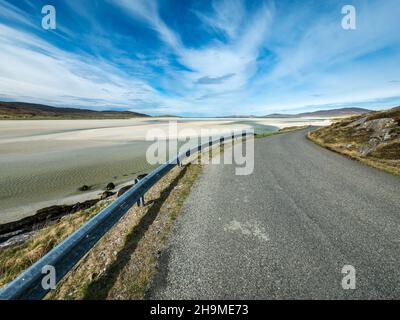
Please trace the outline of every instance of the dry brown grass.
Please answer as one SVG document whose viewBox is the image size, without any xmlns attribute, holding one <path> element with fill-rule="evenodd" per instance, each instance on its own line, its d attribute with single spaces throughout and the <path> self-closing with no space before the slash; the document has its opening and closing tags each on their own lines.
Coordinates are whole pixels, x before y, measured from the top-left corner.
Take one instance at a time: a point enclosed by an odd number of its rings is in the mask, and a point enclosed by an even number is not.
<svg viewBox="0 0 400 320">
<path fill-rule="evenodd" d="M 303 125 L 305 126 L 295 126 L 285 127 L 279 130 L 279 132 L 283 133 L 288 132 L 299 130 L 305 129 L 311 126 L 307 125 Z"/>
<path fill-rule="evenodd" d="M 11 281 L 23 271 L 43 256 L 69 235 L 79 228 L 81 225 L 92 217 L 109 203 L 109 201 L 101 201 L 96 206 L 72 215 L 63 217 L 59 222 L 48 226 L 36 232 L 36 233 L 32 238 L 21 244 L 2 249 L 0 249 L 0 287 Z"/>
</svg>

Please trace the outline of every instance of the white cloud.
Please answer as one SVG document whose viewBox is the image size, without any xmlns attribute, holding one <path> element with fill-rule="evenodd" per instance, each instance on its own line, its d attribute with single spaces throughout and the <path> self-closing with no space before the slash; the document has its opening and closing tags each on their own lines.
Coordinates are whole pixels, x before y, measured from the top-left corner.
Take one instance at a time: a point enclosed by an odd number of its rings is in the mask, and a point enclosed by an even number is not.
<svg viewBox="0 0 400 320">
<path fill-rule="evenodd" d="M 160 37 L 170 46 L 176 50 L 180 50 L 181 46 L 180 40 L 176 35 L 163 21 L 160 17 L 158 13 L 158 9 L 157 2 L 154 0 L 139 1 L 121 0 L 115 0 L 111 2 L 120 6 L 123 10 L 136 17 L 146 22 L 152 28 L 159 33 Z"/>
<path fill-rule="evenodd" d="M 128 17 L 132 18 L 132 26 L 140 22 L 156 32 L 163 45 L 161 49 L 151 54 L 138 51 L 126 52 L 126 47 L 120 48 L 115 43 L 133 40 L 127 36 L 105 30 L 95 17 L 82 10 L 83 3 L 69 3 L 71 9 L 76 11 L 94 28 L 85 35 L 84 41 L 92 42 L 96 54 L 76 53 L 58 48 L 32 32 L 38 28 L 25 29 L 32 24 L 28 16 L 15 6 L 0 0 L 0 18 L 14 20 L 14 24 L 0 24 L 0 39 L 2 46 L 0 53 L 0 95 L 38 102 L 76 106 L 110 107 L 121 106 L 144 112 L 167 113 L 207 113 L 212 114 L 257 113 L 264 114 L 271 110 L 297 108 L 301 106 L 378 99 L 395 96 L 399 89 L 398 84 L 388 82 L 397 78 L 400 53 L 400 35 L 397 31 L 400 8 L 395 0 L 359 2 L 356 6 L 358 15 L 357 31 L 346 31 L 341 28 L 340 7 L 319 15 L 312 7 L 288 6 L 284 10 L 272 1 L 260 3 L 256 9 L 243 0 L 229 0 L 213 1 L 209 12 L 192 11 L 198 18 L 193 24 L 202 23 L 203 29 L 210 37 L 202 46 L 196 46 L 185 42 L 178 29 L 174 29 L 161 18 L 159 5 L 163 4 L 154 0 L 139 1 L 123 0 L 107 1 Z M 61 35 L 77 39 L 72 30 L 62 29 Z M 367 57 L 394 47 L 393 52 L 373 58 Z M 153 67 L 163 68 L 163 75 L 154 74 Z M 185 68 L 171 64 L 171 55 Z M 271 55 L 260 61 L 260 54 L 266 51 Z M 101 51 L 106 51 L 111 58 L 102 58 Z"/>
<path fill-rule="evenodd" d="M 168 27 L 159 16 L 157 5 L 155 1 L 140 2 L 124 0 L 117 0 L 115 3 L 126 10 L 132 16 L 146 21 L 159 35 L 164 42 L 176 55 L 180 63 L 190 70 L 190 72 L 175 71 L 175 79 L 180 79 L 178 84 L 193 93 L 186 98 L 196 98 L 214 93 L 241 89 L 255 73 L 259 50 L 263 45 L 266 33 L 271 22 L 271 8 L 263 4 L 254 13 L 247 13 L 242 1 L 213 1 L 214 10 L 206 16 L 198 13 L 202 21 L 213 28 L 223 30 L 229 38 L 226 43 L 215 41 L 201 48 L 185 47 L 178 34 Z M 227 77 L 224 81 L 206 88 L 197 86 L 198 79 L 205 78 L 221 78 L 228 74 L 235 76 Z M 242 22 L 247 14 L 246 23 Z"/>
<path fill-rule="evenodd" d="M 199 11 L 194 11 L 195 14 L 201 19 L 205 26 L 215 32 L 221 32 L 225 34 L 228 38 L 233 39 L 237 37 L 240 32 L 240 28 L 246 15 L 246 8 L 243 0 L 224 0 L 220 1 L 212 1 L 213 12 L 212 14 L 208 13 L 204 13 Z"/>
<path fill-rule="evenodd" d="M 89 56 L 77 55 L 62 51 L 31 34 L 16 30 L 0 23 L 0 39 L 2 43 L 2 49 L 0 53 L 0 70 L 1 94 L 18 98 L 19 95 L 30 96 L 35 101 L 58 101 L 62 100 L 62 104 L 75 106 L 84 103 L 85 99 L 89 100 L 96 106 L 104 104 L 129 106 L 131 101 L 140 100 L 156 101 L 160 99 L 155 90 L 144 81 L 130 77 L 114 66 L 98 59 L 94 60 Z"/>
</svg>

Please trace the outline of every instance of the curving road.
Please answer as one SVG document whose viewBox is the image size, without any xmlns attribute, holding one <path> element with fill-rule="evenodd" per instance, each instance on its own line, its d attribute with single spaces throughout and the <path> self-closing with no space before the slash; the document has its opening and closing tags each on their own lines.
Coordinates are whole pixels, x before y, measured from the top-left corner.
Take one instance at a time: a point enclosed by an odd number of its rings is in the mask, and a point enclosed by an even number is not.
<svg viewBox="0 0 400 320">
<path fill-rule="evenodd" d="M 306 130 L 255 140 L 255 169 L 253 175 L 236 177 L 233 165 L 208 165 L 195 185 L 185 204 L 166 249 L 162 254 L 158 272 L 146 296 L 152 299 L 346 299 L 370 298 L 387 299 L 400 298 L 400 178 L 363 165 L 315 145 L 305 138 Z M 356 271 L 356 290 L 344 290 L 341 284 L 343 276 L 341 270 L 344 265 L 353 265 Z"/>
</svg>

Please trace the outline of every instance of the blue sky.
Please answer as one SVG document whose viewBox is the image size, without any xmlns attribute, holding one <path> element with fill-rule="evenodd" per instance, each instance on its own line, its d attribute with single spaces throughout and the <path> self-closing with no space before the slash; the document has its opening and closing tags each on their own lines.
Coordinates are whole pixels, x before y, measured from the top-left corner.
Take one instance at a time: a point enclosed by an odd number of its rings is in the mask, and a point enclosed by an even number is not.
<svg viewBox="0 0 400 320">
<path fill-rule="evenodd" d="M 396 0 L 362 0 L 358 1 L 314 0 L 245 1 L 237 0 L 101 0 L 26 0 L 10 1 L 0 0 L 0 99 L 10 101 L 26 101 L 60 106 L 81 107 L 103 110 L 107 109 L 130 110 L 153 114 L 173 114 L 191 116 L 248 115 L 263 115 L 275 112 L 295 112 L 342 107 L 360 107 L 379 108 L 400 105 L 400 2 Z M 357 30 L 344 30 L 341 26 L 341 7 L 347 4 L 354 5 L 357 11 Z M 48 4 L 54 5 L 57 11 L 57 30 L 45 30 L 41 27 L 42 7 Z"/>
</svg>

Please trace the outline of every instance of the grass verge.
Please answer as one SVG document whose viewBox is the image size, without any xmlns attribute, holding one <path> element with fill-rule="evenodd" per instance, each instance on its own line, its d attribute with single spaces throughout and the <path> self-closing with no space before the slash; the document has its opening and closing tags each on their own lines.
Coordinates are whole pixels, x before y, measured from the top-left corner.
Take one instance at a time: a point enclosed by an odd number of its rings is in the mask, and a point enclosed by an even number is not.
<svg viewBox="0 0 400 320">
<path fill-rule="evenodd" d="M 367 142 L 370 137 L 370 133 L 361 130 L 355 134 L 355 130 L 345 126 L 355 119 L 351 118 L 328 127 L 323 127 L 308 133 L 307 138 L 316 144 L 327 149 L 340 154 L 364 164 L 387 172 L 396 175 L 400 175 L 400 151 L 398 142 L 386 145 L 385 148 L 381 148 L 367 156 L 361 156 L 358 151 L 361 145 Z"/>
</svg>

